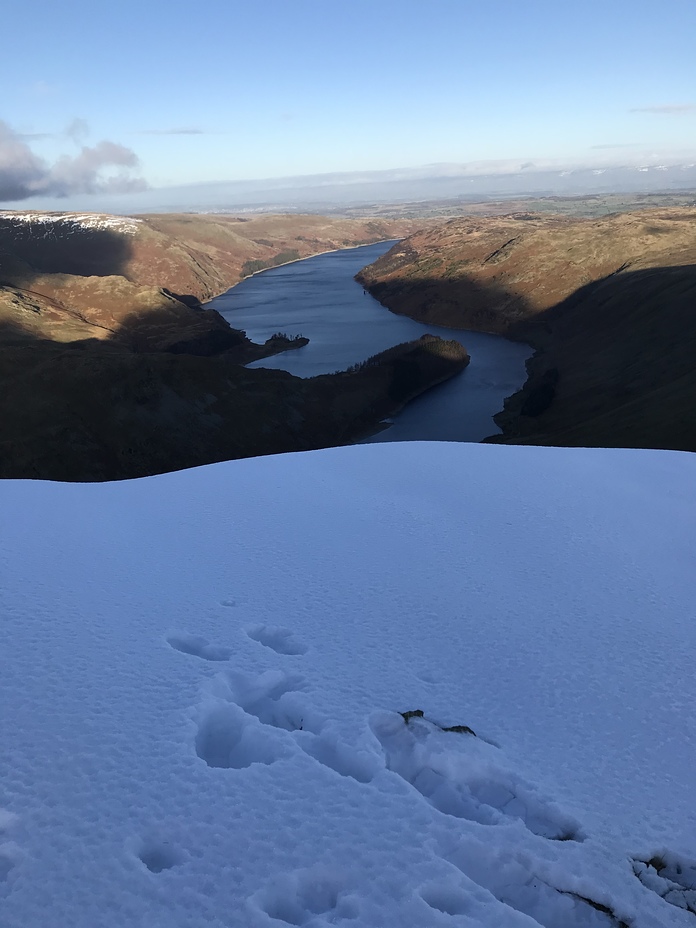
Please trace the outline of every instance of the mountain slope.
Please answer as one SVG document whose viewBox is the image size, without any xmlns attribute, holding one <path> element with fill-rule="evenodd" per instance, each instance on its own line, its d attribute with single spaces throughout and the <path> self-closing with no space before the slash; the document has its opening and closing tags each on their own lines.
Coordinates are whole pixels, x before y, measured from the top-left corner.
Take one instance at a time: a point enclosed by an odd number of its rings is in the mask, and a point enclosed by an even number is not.
<svg viewBox="0 0 696 928">
<path fill-rule="evenodd" d="M 183 343 L 198 339 L 205 354 L 212 339 L 220 351 L 229 327 L 213 313 L 203 316 L 184 311 L 228 289 L 250 270 L 328 250 L 398 237 L 414 228 L 414 221 L 328 219 L 318 216 L 273 216 L 244 217 L 170 214 L 159 216 L 127 217 L 92 214 L 18 212 L 0 211 L 0 323 L 31 327 L 33 333 L 63 342 L 75 339 L 78 328 L 81 338 L 113 338 L 127 321 L 131 341 L 140 315 L 156 313 L 160 325 L 167 315 Z M 144 334 L 152 347 L 156 340 L 152 331 Z M 162 344 L 167 350 L 172 340 L 166 333 Z"/>
<path fill-rule="evenodd" d="M 421 340 L 380 356 L 375 363 L 349 374 L 303 380 L 278 371 L 245 370 L 241 364 L 303 345 L 307 340 L 273 336 L 263 345 L 255 345 L 213 310 L 201 308 L 200 301 L 235 283 L 250 260 L 258 265 L 392 235 L 409 224 L 266 215 L 252 219 L 208 216 L 119 217 L 84 214 L 4 213 L 0 215 L 0 476 L 71 480 L 109 480 L 140 476 L 227 459 L 346 443 L 374 430 L 380 419 L 397 411 L 408 399 L 462 370 L 469 361 L 465 351 Z"/>
<path fill-rule="evenodd" d="M 362 283 L 390 309 L 430 322 L 494 332 L 531 343 L 538 351 L 529 364 L 529 379 L 523 390 L 511 399 L 497 421 L 505 433 L 499 440 L 539 444 L 608 445 L 696 450 L 696 426 L 692 412 L 696 394 L 696 373 L 692 361 L 696 340 L 696 210 L 672 209 L 618 215 L 599 220 L 541 219 L 522 214 L 504 219 L 455 220 L 409 237 L 359 276 Z"/>
</svg>

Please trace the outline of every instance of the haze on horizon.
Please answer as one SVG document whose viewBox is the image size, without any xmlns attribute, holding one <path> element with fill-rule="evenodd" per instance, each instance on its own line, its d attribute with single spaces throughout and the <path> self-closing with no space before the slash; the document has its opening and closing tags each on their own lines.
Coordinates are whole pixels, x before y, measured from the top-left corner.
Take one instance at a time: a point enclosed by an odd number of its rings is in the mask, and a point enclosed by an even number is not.
<svg viewBox="0 0 696 928">
<path fill-rule="evenodd" d="M 691 63 L 696 7 L 691 0 L 671 0 L 639 10 L 627 0 L 566 5 L 548 1 L 493 0 L 484 5 L 461 0 L 440 0 L 427 11 L 415 0 L 393 3 L 362 0 L 326 5 L 303 0 L 293 5 L 273 0 L 260 7 L 206 0 L 194 8 L 175 0 L 165 10 L 148 0 L 101 6 L 75 0 L 56 5 L 44 0 L 33 0 L 4 12 L 5 33 L 19 38 L 5 46 L 0 115 L 0 202 L 4 208 L 85 209 L 151 208 L 167 198 L 210 206 L 226 195 L 250 203 L 261 191 L 273 201 L 273 190 L 314 189 L 317 202 L 330 199 L 327 189 L 366 184 L 412 186 L 429 177 L 445 188 L 449 180 L 514 173 L 541 174 L 566 170 L 693 164 L 696 160 L 696 76 Z M 278 199 L 291 204 L 301 193 Z"/>
</svg>

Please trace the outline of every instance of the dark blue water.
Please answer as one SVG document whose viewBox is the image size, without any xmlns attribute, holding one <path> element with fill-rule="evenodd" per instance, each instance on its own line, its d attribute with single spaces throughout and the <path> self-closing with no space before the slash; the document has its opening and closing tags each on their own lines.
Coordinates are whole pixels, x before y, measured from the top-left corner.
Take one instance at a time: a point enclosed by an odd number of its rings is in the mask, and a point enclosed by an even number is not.
<svg viewBox="0 0 696 928">
<path fill-rule="evenodd" d="M 256 362 L 251 367 L 279 368 L 302 377 L 342 370 L 396 344 L 416 339 L 426 332 L 460 341 L 467 349 L 472 359 L 465 371 L 409 404 L 394 420 L 391 426 L 369 440 L 374 441 L 409 440 L 479 441 L 499 431 L 491 417 L 502 409 L 504 399 L 519 389 L 526 379 L 525 362 L 532 352 L 530 347 L 495 336 L 423 324 L 390 312 L 368 294 L 353 280 L 355 273 L 391 248 L 392 242 L 327 253 L 260 273 L 245 280 L 208 304 L 222 314 L 234 328 L 243 329 L 254 342 L 262 342 L 276 332 L 309 337 L 310 345 Z"/>
</svg>

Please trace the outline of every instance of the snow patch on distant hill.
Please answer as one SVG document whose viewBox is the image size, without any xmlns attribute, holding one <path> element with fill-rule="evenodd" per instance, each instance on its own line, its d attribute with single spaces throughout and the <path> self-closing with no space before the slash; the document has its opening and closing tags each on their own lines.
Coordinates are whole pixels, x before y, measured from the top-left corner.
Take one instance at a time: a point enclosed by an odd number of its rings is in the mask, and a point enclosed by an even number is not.
<svg viewBox="0 0 696 928">
<path fill-rule="evenodd" d="M 91 213 L 61 213 L 0 211 L 0 219 L 21 223 L 42 225 L 52 229 L 60 226 L 85 229 L 108 230 L 130 235 L 136 234 L 143 220 L 130 217 Z"/>
</svg>

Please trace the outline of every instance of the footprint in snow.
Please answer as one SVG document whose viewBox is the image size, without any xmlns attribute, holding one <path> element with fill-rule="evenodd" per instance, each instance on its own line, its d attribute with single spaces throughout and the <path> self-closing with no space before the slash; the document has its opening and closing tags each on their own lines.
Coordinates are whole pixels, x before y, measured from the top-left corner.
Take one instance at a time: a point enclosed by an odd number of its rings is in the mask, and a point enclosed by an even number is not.
<svg viewBox="0 0 696 928">
<path fill-rule="evenodd" d="M 201 659 L 213 662 L 220 662 L 229 660 L 232 654 L 232 649 L 210 644 L 205 638 L 198 636 L 187 634 L 177 634 L 167 637 L 167 643 L 174 649 L 182 653 L 200 658 Z"/>
<path fill-rule="evenodd" d="M 140 842 L 136 850 L 137 857 L 148 870 L 153 873 L 158 873 L 171 868 L 183 862 L 184 856 L 178 849 L 167 841 L 149 838 Z"/>
<path fill-rule="evenodd" d="M 268 671 L 259 675 L 251 676 L 236 672 L 218 675 L 211 683 L 209 694 L 199 709 L 195 746 L 197 754 L 211 767 L 242 768 L 255 763 L 272 764 L 286 752 L 282 742 L 269 729 L 319 734 L 326 721 L 306 703 L 301 694 L 305 687 L 304 677 L 282 671 Z"/>
<path fill-rule="evenodd" d="M 689 859 L 665 850 L 645 860 L 633 859 L 633 871 L 645 886 L 655 892 L 668 903 L 696 915 L 696 860 Z"/>
<path fill-rule="evenodd" d="M 227 769 L 242 769 L 257 763 L 269 765 L 280 759 L 284 752 L 281 744 L 275 739 L 271 738 L 258 726 L 252 723 L 249 717 L 235 704 L 221 700 L 212 700 L 205 703 L 199 710 L 195 747 L 196 753 L 209 767 Z"/>
<path fill-rule="evenodd" d="M 415 713 L 406 718 L 399 713 L 377 712 L 370 719 L 370 726 L 382 747 L 387 768 L 400 776 L 416 789 L 434 808 L 445 814 L 487 825 L 495 825 L 518 819 L 534 834 L 553 840 L 584 840 L 579 824 L 516 775 L 500 765 L 499 750 L 465 729 L 445 731 Z"/>
<path fill-rule="evenodd" d="M 334 925 L 358 917 L 358 907 L 356 901 L 346 889 L 342 877 L 337 873 L 324 868 L 314 868 L 278 875 L 272 883 L 249 898 L 249 906 L 255 913 L 262 913 L 278 922 L 294 926 L 312 925 L 318 928 L 322 925 Z"/>
<path fill-rule="evenodd" d="M 296 735 L 296 740 L 304 752 L 321 764 L 342 776 L 351 778 L 361 783 L 370 783 L 380 769 L 379 759 L 374 755 L 352 748 L 339 740 L 337 736 L 329 733 L 314 735 L 309 732 L 301 732 Z"/>
<path fill-rule="evenodd" d="M 299 674 L 289 673 L 282 670 L 271 670 L 257 675 L 248 675 L 238 672 L 233 672 L 217 680 L 218 690 L 222 697 L 237 705 L 246 713 L 257 718 L 263 725 L 291 731 L 308 731 L 318 733 L 325 724 L 325 719 L 312 709 L 301 694 L 306 688 L 305 678 Z"/>
<path fill-rule="evenodd" d="M 607 898 L 593 899 L 571 890 L 561 888 L 550 877 L 543 875 L 543 864 L 539 863 L 533 869 L 528 862 L 528 856 L 505 850 L 493 850 L 490 846 L 475 840 L 464 840 L 457 847 L 442 856 L 476 884 L 486 890 L 502 904 L 528 916 L 543 928 L 629 928 L 630 921 L 617 913 L 617 907 Z M 447 904 L 447 895 L 440 894 L 441 900 Z"/>
<path fill-rule="evenodd" d="M 294 636 L 292 631 L 280 626 L 261 625 L 248 626 L 245 631 L 249 638 L 279 654 L 288 655 L 300 655 L 307 653 L 308 647 Z"/>
<path fill-rule="evenodd" d="M 471 896 L 462 890 L 445 882 L 432 882 L 421 887 L 418 892 L 422 900 L 432 909 L 451 916 L 471 914 L 473 909 Z"/>
</svg>

